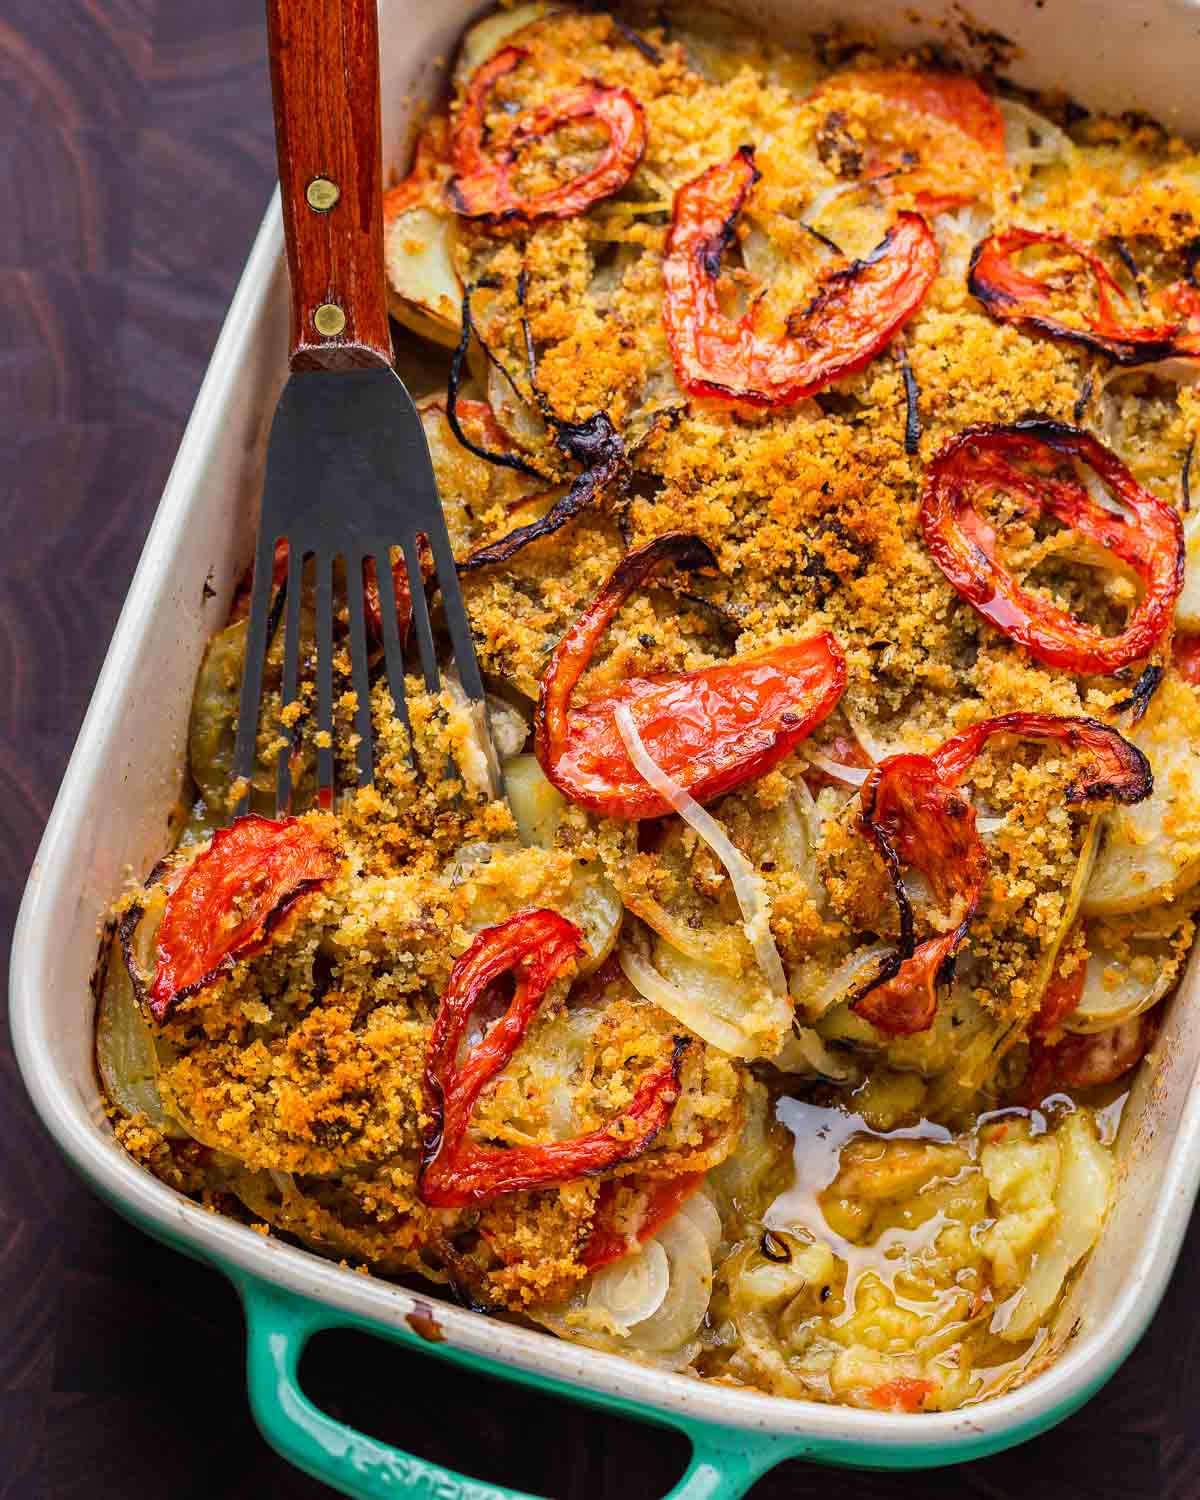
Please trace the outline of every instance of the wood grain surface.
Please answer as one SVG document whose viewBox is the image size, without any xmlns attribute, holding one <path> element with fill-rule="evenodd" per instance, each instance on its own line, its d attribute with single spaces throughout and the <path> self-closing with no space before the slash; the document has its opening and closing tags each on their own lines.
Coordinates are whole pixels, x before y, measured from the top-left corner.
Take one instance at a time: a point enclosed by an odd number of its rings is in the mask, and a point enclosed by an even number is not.
<svg viewBox="0 0 1200 1500">
<path fill-rule="evenodd" d="M 186 418 L 274 174 L 262 10 L 257 0 L 4 0 L 0 7 L 0 367 L 0 821 L 0 939 L 6 950 L 21 887 Z M 31 1115 L 4 1035 L 0 1058 L 0 1496 L 31 1500 L 303 1500 L 329 1493 L 285 1466 L 257 1438 L 244 1399 L 240 1311 L 226 1283 L 129 1229 L 71 1175 Z M 804 1500 L 837 1492 L 861 1500 L 1042 1500 L 1197 1500 L 1200 1474 L 1200 1229 L 1192 1229 L 1173 1285 L 1139 1349 L 1103 1393 L 1054 1433 L 988 1461 L 919 1476 L 851 1475 L 790 1463 L 757 1484 L 754 1500 Z M 443 1366 L 361 1337 L 334 1335 L 315 1345 L 303 1373 L 314 1398 L 380 1436 L 476 1475 L 564 1500 L 656 1500 L 684 1463 L 682 1443 L 655 1431 L 448 1373 Z"/>
</svg>

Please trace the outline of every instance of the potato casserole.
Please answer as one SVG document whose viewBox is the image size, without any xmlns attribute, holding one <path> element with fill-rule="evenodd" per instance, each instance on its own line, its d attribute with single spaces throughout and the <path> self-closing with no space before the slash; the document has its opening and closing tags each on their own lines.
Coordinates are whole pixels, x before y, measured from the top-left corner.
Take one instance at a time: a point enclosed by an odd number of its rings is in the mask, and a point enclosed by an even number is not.
<svg viewBox="0 0 1200 1500">
<path fill-rule="evenodd" d="M 160 1179 L 220 1212 L 374 1274 L 423 1278 L 473 1306 L 654 1365 L 779 1395 L 916 1413 L 974 1403 L 1036 1369 L 1056 1303 L 1100 1233 L 1114 1190 L 1112 1148 L 1132 1070 L 1152 1065 L 1158 1013 L 1182 976 L 1200 900 L 1200 535 L 1190 487 L 1200 414 L 1200 156 L 1148 118 L 1099 116 L 935 52 L 901 53 L 849 32 L 786 47 L 701 10 L 623 16 L 538 3 L 496 11 L 463 36 L 447 96 L 424 116 L 409 173 L 385 197 L 385 248 L 399 367 L 421 410 L 490 702 L 486 734 L 449 667 L 437 692 L 412 675 L 403 706 L 374 680 L 375 781 L 320 805 L 311 671 L 293 702 L 280 701 L 286 547 L 277 550 L 266 704 L 250 787 L 232 777 L 250 581 L 200 666 L 189 733 L 190 788 L 162 862 L 114 905 L 97 976 L 99 1066 L 118 1140 Z M 413 629 L 414 595 L 436 590 L 397 559 L 366 582 L 368 638 Z M 356 702 L 342 642 L 334 743 L 350 787 Z M 285 757 L 296 789 L 290 816 L 275 816 L 276 763 Z"/>
</svg>

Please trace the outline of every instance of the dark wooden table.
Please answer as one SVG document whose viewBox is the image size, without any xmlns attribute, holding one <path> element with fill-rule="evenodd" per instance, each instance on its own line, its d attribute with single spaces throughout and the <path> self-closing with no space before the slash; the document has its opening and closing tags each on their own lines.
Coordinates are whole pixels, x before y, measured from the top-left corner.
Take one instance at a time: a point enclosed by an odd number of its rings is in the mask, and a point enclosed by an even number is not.
<svg viewBox="0 0 1200 1500">
<path fill-rule="evenodd" d="M 262 21 L 257 0 L 4 0 L 0 8 L 0 367 L 0 936 L 6 951 L 21 887 L 232 289 L 274 173 Z M 328 1494 L 275 1457 L 255 1434 L 244 1397 L 240 1312 L 224 1281 L 144 1239 L 101 1205 L 62 1165 L 31 1114 L 5 1037 L 0 1057 L 0 1495 L 27 1500 L 260 1500 Z M 315 1345 L 304 1374 L 313 1397 L 377 1435 L 478 1476 L 566 1500 L 654 1500 L 668 1489 L 684 1463 L 683 1443 L 653 1430 L 546 1403 L 358 1337 L 337 1335 Z M 1180 1271 L 1144 1342 L 1109 1387 L 1059 1430 L 1008 1455 L 923 1477 L 848 1476 L 790 1463 L 757 1485 L 756 1500 L 825 1496 L 833 1487 L 864 1500 L 955 1497 L 1191 1500 L 1200 1495 L 1200 1229 L 1186 1244 Z"/>
</svg>

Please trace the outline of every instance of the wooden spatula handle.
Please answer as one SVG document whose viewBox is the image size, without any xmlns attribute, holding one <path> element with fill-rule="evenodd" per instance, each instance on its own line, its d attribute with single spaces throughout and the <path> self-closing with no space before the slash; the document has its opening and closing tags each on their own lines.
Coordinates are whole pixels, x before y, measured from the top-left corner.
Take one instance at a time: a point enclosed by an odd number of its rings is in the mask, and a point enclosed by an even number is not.
<svg viewBox="0 0 1200 1500">
<path fill-rule="evenodd" d="M 295 370 L 341 369 L 392 363 L 382 246 L 382 177 L 376 0 L 266 0 L 278 162 L 292 299 L 291 367 Z"/>
</svg>

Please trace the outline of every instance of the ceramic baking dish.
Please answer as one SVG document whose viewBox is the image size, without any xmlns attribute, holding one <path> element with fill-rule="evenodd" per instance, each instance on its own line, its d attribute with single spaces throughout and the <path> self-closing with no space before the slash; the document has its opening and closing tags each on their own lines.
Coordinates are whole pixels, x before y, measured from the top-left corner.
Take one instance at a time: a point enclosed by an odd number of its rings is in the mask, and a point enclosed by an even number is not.
<svg viewBox="0 0 1200 1500">
<path fill-rule="evenodd" d="M 510 1500 L 513 1492 L 454 1475 L 361 1435 L 317 1410 L 299 1389 L 296 1367 L 306 1340 L 322 1328 L 355 1327 L 428 1351 L 431 1356 L 684 1431 L 695 1452 L 674 1500 L 735 1500 L 762 1473 L 788 1456 L 861 1467 L 908 1468 L 965 1461 L 1013 1445 L 1063 1420 L 1113 1373 L 1143 1332 L 1166 1286 L 1200 1182 L 1200 1006 L 1195 962 L 1173 1004 L 1152 1063 L 1140 1070 L 1119 1140 L 1120 1190 L 1102 1239 L 1058 1314 L 1051 1339 L 1057 1357 L 1020 1388 L 975 1407 L 946 1414 L 904 1415 L 817 1405 L 701 1383 L 559 1341 L 358 1275 L 199 1209 L 138 1167 L 119 1150 L 105 1120 L 93 1060 L 92 973 L 99 915 L 132 872 L 143 876 L 161 852 L 167 810 L 180 791 L 193 678 L 206 640 L 225 620 L 233 586 L 250 557 L 267 427 L 283 377 L 288 324 L 278 202 L 263 221 L 184 437 L 25 892 L 12 953 L 11 1019 L 19 1066 L 41 1117 L 71 1162 L 105 1199 L 150 1234 L 224 1271 L 240 1290 L 247 1314 L 249 1395 L 262 1432 L 289 1460 L 348 1495 L 368 1497 L 411 1495 Z M 1019 83 L 1062 87 L 1096 107 L 1148 109 L 1186 133 L 1200 133 L 1200 106 L 1188 62 L 1200 56 L 1200 11 L 1175 0 L 991 0 L 967 23 L 954 7 L 927 9 L 920 20 L 902 3 L 843 0 L 836 6 L 794 2 L 745 10 L 774 31 L 826 29 L 838 20 L 871 24 L 901 43 L 923 38 L 1007 52 L 996 32 L 1020 47 L 1003 66 Z M 411 111 L 432 89 L 472 4 L 381 0 L 385 152 L 402 166 Z M 430 1312 L 444 1340 L 424 1343 L 407 1316 L 428 1334 Z"/>
</svg>

